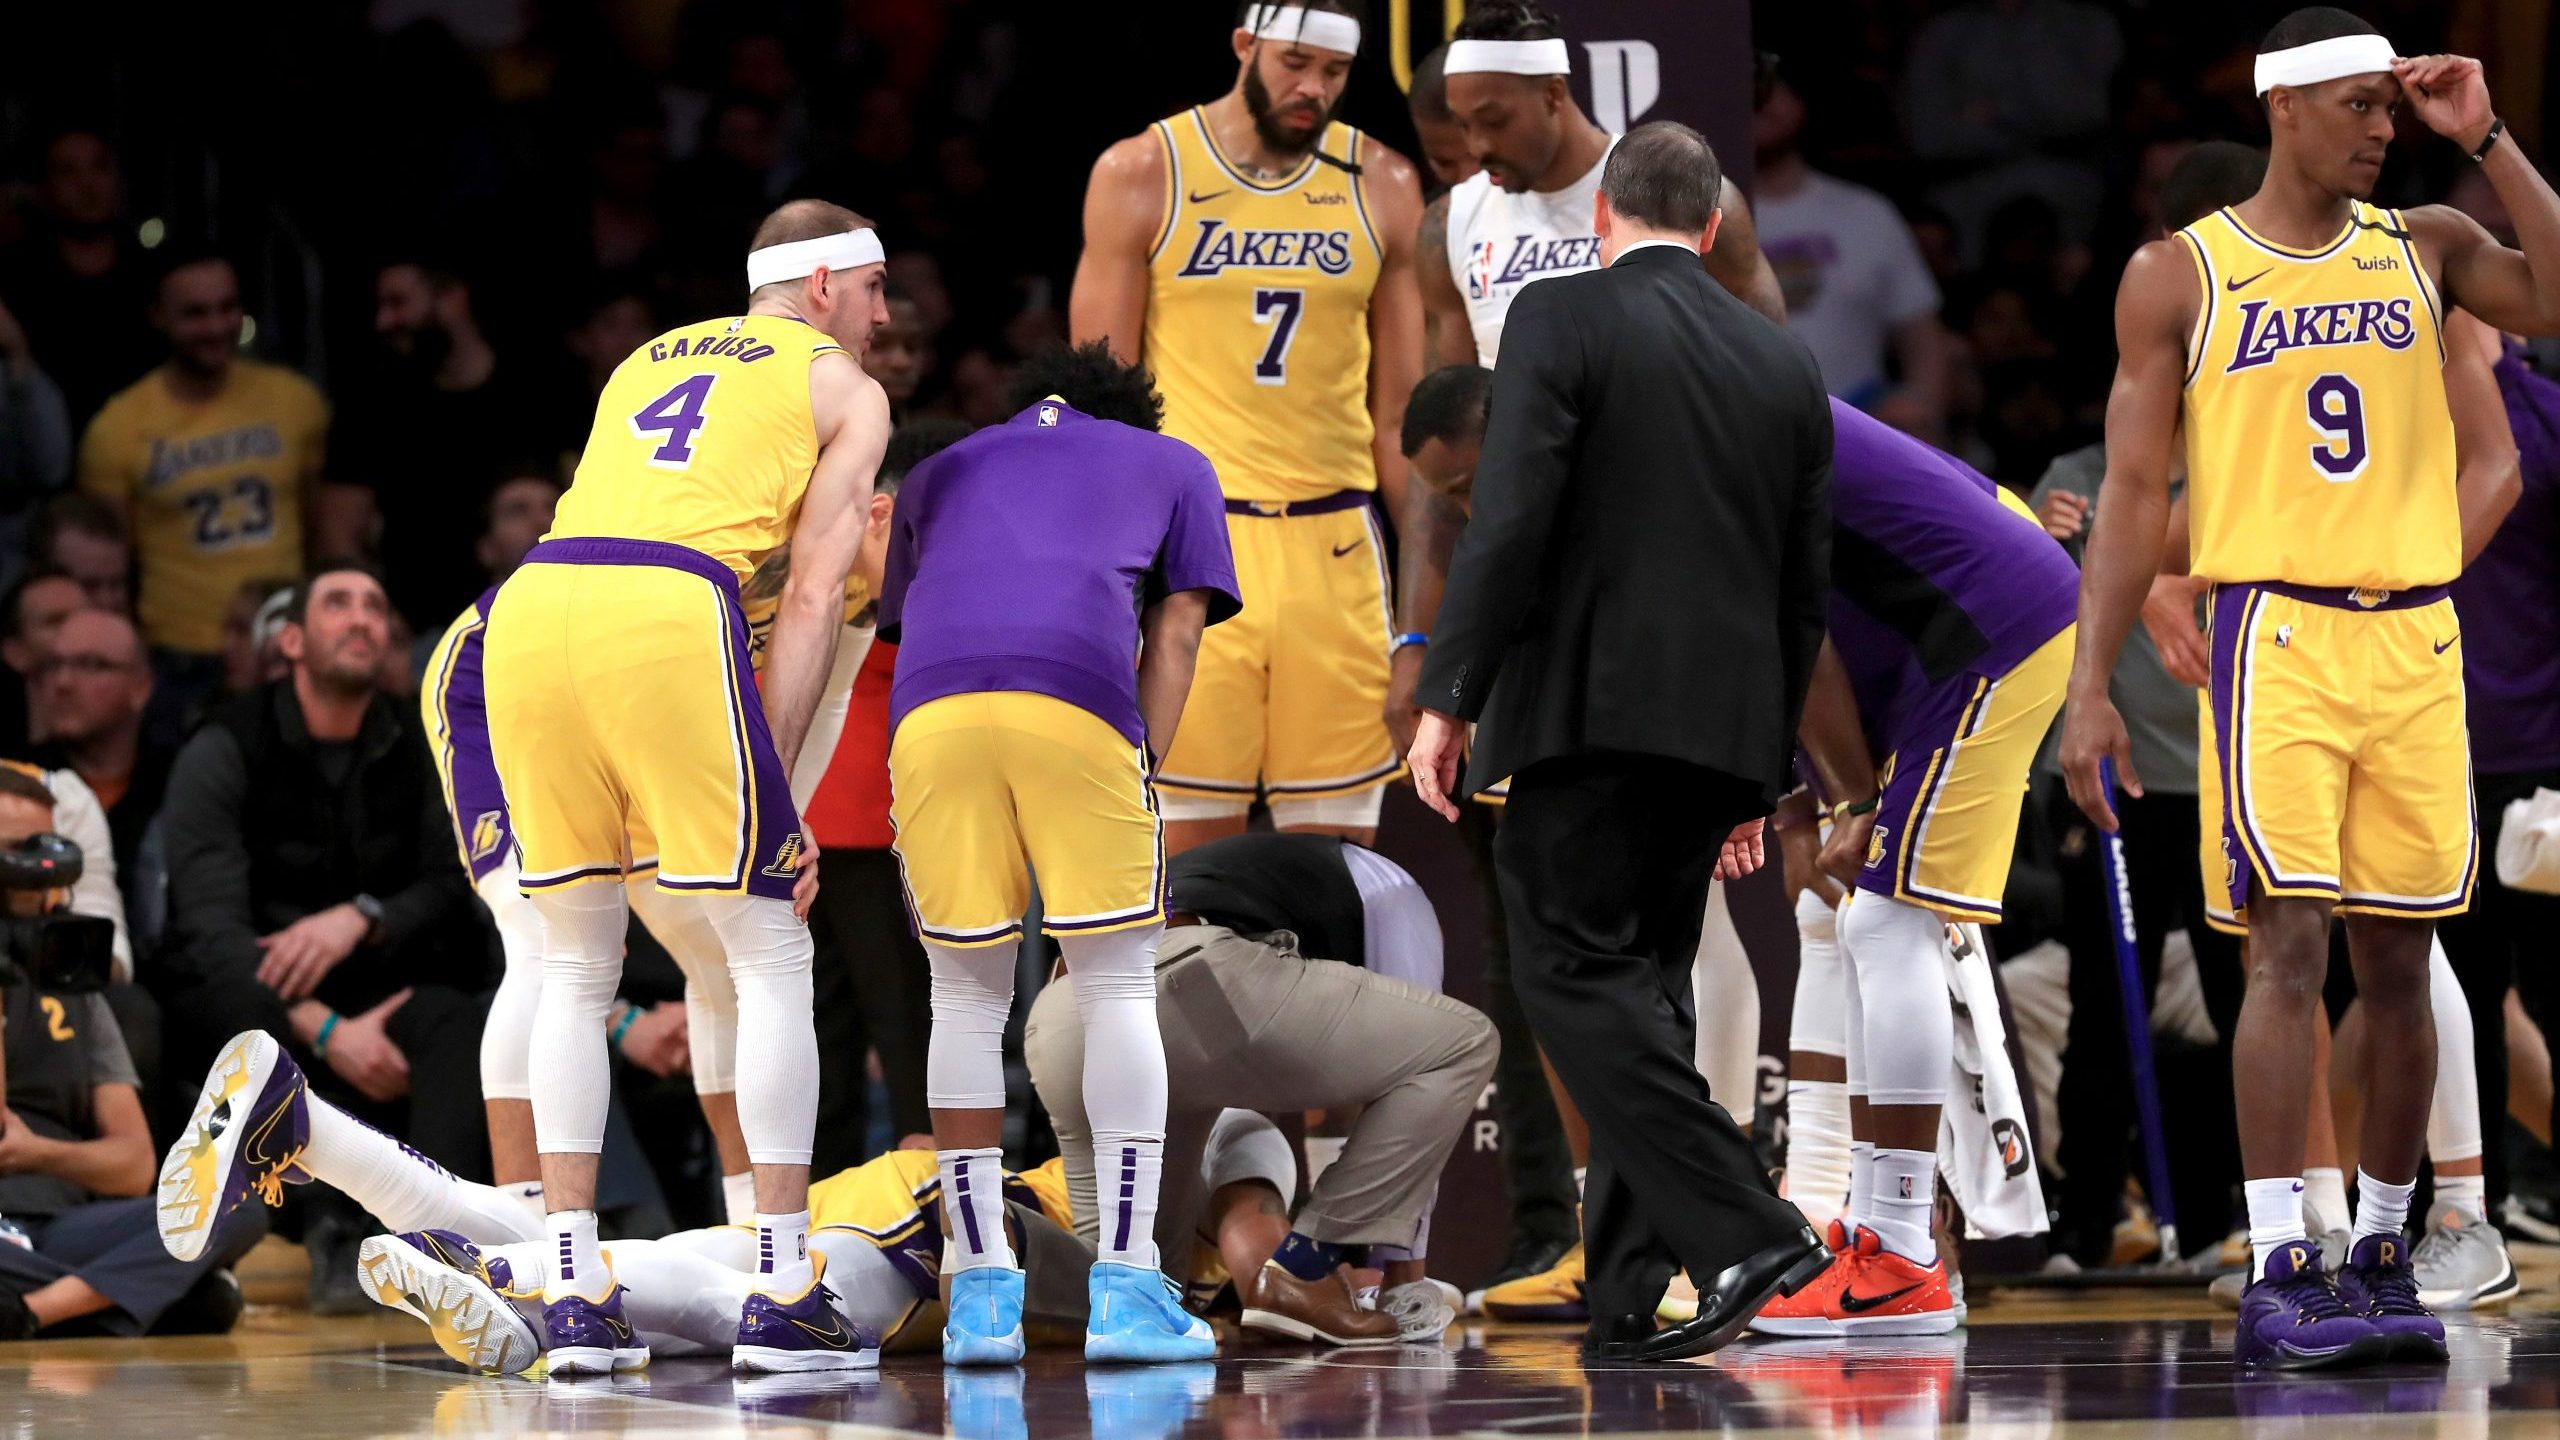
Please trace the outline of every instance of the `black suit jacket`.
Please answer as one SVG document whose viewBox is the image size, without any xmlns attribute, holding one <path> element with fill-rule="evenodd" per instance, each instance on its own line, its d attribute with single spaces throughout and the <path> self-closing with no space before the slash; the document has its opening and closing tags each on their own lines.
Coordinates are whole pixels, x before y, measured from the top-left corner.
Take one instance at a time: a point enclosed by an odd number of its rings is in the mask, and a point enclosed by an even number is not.
<svg viewBox="0 0 2560 1440">
<path fill-rule="evenodd" d="M 1819 373 L 1805 346 L 1723 290 L 1686 249 L 1654 245 L 1625 254 L 1610 269 L 1541 281 L 1521 290 L 1508 313 L 1470 521 L 1456 551 L 1418 694 L 1423 706 L 1480 724 L 1465 782 L 1471 793 L 1545 758 L 1599 751 L 1657 754 L 1709 767 L 1759 787 L 1770 803 L 1785 789 L 1798 721 L 1821 634 L 1828 581 L 1832 424 Z"/>
</svg>

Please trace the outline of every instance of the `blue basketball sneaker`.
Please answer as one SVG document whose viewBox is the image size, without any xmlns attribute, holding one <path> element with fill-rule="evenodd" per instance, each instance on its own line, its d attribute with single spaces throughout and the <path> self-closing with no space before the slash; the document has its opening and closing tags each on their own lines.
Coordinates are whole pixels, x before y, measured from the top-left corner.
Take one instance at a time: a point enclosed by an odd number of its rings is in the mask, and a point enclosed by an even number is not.
<svg viewBox="0 0 2560 1440">
<path fill-rule="evenodd" d="M 2447 1362 L 2449 1354 L 2443 1322 L 2420 1300 L 2409 1245 L 2398 1235 L 2367 1235 L 2356 1240 L 2339 1277 L 2338 1290 L 2347 1306 L 2370 1321 L 2387 1341 L 2389 1359 Z"/>
<path fill-rule="evenodd" d="M 946 1365 L 1011 1365 L 1022 1361 L 1026 1349 L 1023 1326 L 1024 1273 L 1017 1269 L 1000 1266 L 979 1266 L 952 1272 L 942 1351 Z"/>
<path fill-rule="evenodd" d="M 471 1241 L 453 1232 L 430 1231 L 369 1237 L 360 1246 L 358 1273 L 363 1287 L 374 1300 L 426 1323 L 442 1353 L 459 1363 L 483 1373 L 510 1374 L 530 1368 L 542 1354 L 540 1337 L 519 1301 L 539 1299 L 513 1290 L 511 1269 L 503 1258 L 486 1257 Z"/>
<path fill-rule="evenodd" d="M 2357 1365 L 2383 1359 L 2391 1342 L 2375 1324 L 2347 1302 L 2322 1268 L 2317 1246 L 2308 1240 L 2283 1245 L 2268 1256 L 2263 1276 L 2248 1287 L 2241 1302 L 2234 1357 L 2243 1366 L 2301 1370 Z"/>
<path fill-rule="evenodd" d="M 543 1305 L 548 1374 L 555 1378 L 580 1375 L 605 1375 L 646 1366 L 651 1355 L 624 1315 L 622 1286 L 616 1281 L 601 1301 L 573 1295 Z"/>
<path fill-rule="evenodd" d="M 157 1182 L 157 1226 L 166 1249 L 178 1260 L 200 1257 L 216 1223 L 254 1192 L 270 1206 L 280 1204 L 283 1184 L 307 1178 L 292 1168 L 309 1142 L 305 1077 L 274 1039 L 262 1031 L 245 1031 L 230 1040 L 211 1067 L 186 1126 L 166 1157 Z"/>
<path fill-rule="evenodd" d="M 823 1282 L 824 1254 L 813 1254 L 811 1283 L 798 1296 L 788 1301 L 751 1291 L 742 1308 L 732 1359 L 733 1370 L 765 1373 L 873 1369 L 879 1364 L 879 1338 L 867 1327 L 849 1322 L 833 1307 L 837 1297 Z"/>
<path fill-rule="evenodd" d="M 1085 1353 L 1088 1361 L 1145 1363 L 1207 1360 L 1215 1355 L 1217 1338 L 1208 1323 L 1180 1308 L 1177 1291 L 1157 1268 L 1096 1261 L 1089 1273 L 1089 1318 Z"/>
</svg>

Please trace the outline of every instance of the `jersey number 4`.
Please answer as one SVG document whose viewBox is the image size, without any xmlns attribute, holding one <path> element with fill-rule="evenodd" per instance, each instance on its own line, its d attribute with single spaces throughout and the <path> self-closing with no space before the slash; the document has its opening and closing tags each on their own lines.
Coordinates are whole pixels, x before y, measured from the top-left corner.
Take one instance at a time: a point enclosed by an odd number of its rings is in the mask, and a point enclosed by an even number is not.
<svg viewBox="0 0 2560 1440">
<path fill-rule="evenodd" d="M 1253 292 L 1253 309 L 1255 324 L 1272 324 L 1272 334 L 1254 369 L 1255 384 L 1268 386 L 1284 385 L 1287 380 L 1287 357 L 1302 315 L 1305 293 L 1298 289 L 1258 289 Z"/>
<path fill-rule="evenodd" d="M 628 422 L 635 437 L 646 442 L 655 435 L 663 436 L 645 462 L 655 468 L 678 470 L 688 467 L 693 457 L 695 437 L 707 422 L 705 407 L 718 375 L 700 374 L 688 377 L 633 415 Z"/>
</svg>

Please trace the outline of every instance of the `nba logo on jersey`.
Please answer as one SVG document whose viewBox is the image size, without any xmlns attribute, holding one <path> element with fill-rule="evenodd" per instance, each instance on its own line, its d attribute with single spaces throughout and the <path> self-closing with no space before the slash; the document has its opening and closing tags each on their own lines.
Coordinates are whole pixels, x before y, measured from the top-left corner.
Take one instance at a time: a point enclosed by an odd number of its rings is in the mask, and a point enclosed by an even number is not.
<svg viewBox="0 0 2560 1440">
<path fill-rule="evenodd" d="M 1494 241 L 1481 239 L 1472 245 L 1465 280 L 1468 298 L 1479 300 L 1486 298 L 1490 292 L 1494 270 Z"/>
<path fill-rule="evenodd" d="M 1059 410 L 1055 405 L 1043 404 L 1040 409 L 1037 420 L 1038 425 L 1044 427 L 1054 427 L 1058 424 L 1059 416 Z"/>
<path fill-rule="evenodd" d="M 472 830 L 471 859 L 475 862 L 486 858 L 495 852 L 503 837 L 503 811 L 486 811 L 477 816 Z"/>
<path fill-rule="evenodd" d="M 1913 1178 L 1907 1175 L 1898 1178 L 1898 1186 L 1901 1199 L 1910 1200 L 1915 1198 Z"/>
</svg>

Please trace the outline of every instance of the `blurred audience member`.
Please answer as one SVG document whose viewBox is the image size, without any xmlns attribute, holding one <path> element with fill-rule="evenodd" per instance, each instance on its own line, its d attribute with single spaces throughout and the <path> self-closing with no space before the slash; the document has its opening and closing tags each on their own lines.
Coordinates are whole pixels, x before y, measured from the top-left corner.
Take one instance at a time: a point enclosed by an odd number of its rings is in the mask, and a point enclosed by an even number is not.
<svg viewBox="0 0 2560 1440">
<path fill-rule="evenodd" d="M 413 255 L 382 265 L 375 278 L 376 367 L 344 405 L 339 469 L 370 502 L 355 506 L 320 539 L 323 554 L 380 553 L 394 607 L 413 632 L 435 636 L 484 586 L 472 551 L 488 499 L 510 466 L 526 456 L 555 454 L 570 405 L 524 363 L 507 360 L 493 347 L 477 315 L 471 282 L 448 260 Z"/>
<path fill-rule="evenodd" d="M 1970 0 L 1932 18 L 1915 35 L 1903 73 L 1906 127 L 1913 150 L 1947 177 L 1932 186 L 1931 198 L 1954 219 L 1967 254 L 1980 254 L 1987 216 L 2004 201 L 2021 194 L 2038 194 L 2050 202 L 2076 238 L 2089 236 L 2102 198 L 2102 178 L 2093 160 L 2108 125 L 2111 84 L 2124 50 L 2117 22 L 2105 9 L 2081 0 Z"/>
<path fill-rule="evenodd" d="M 129 616 L 132 612 L 132 547 L 119 510 L 87 492 L 71 492 L 51 499 L 37 516 L 26 543 L 29 557 L 35 569 L 65 574 L 78 583 L 91 606 Z"/>
<path fill-rule="evenodd" d="M 70 477 L 74 451 L 70 419 L 60 387 L 37 365 L 26 330 L 4 304 L 0 304 L 0 513 L 15 515 L 61 488 Z"/>
<path fill-rule="evenodd" d="M 1814 170 L 1799 147 L 1806 117 L 1804 101 L 1783 77 L 1774 78 L 1753 120 L 1758 182 L 1754 203 L 1760 243 L 1785 291 L 1788 327 L 1809 345 L 1831 393 L 1927 440 L 1943 440 L 1949 336 L 1938 318 L 1941 296 L 1908 226 L 1884 195 Z M 1887 375 L 1888 346 L 1896 374 Z"/>
<path fill-rule="evenodd" d="M 915 299 L 892 284 L 887 291 L 888 324 L 875 330 L 862 362 L 864 370 L 883 387 L 895 418 L 902 420 L 932 364 L 932 353 Z"/>
<path fill-rule="evenodd" d="M 648 287 L 635 276 L 613 274 L 600 277 L 590 292 L 583 314 L 564 336 L 565 346 L 576 363 L 588 398 L 599 395 L 610 376 L 625 358 L 664 330 Z"/>
<path fill-rule="evenodd" d="M 88 606 L 79 584 L 64 575 L 40 570 L 25 577 L 16 588 L 7 608 L 8 630 L 0 639 L 0 660 L 12 674 L 0 686 L 0 756 L 23 755 L 32 743 L 49 738 L 48 717 L 37 674 L 55 636 L 70 615 Z"/>
<path fill-rule="evenodd" d="M 549 473 L 520 470 L 499 484 L 485 503 L 483 529 L 473 551 L 487 585 L 501 583 L 519 567 L 526 553 L 550 530 L 563 488 Z"/>
<path fill-rule="evenodd" d="M 122 614 L 94 607 L 73 613 L 58 628 L 36 670 L 51 734 L 26 757 L 43 768 L 73 771 L 95 796 L 105 812 L 118 874 L 131 877 L 146 828 L 160 811 L 174 751 L 145 737 L 143 719 L 153 686 L 146 653 L 138 629 Z"/>
<path fill-rule="evenodd" d="M 223 603 L 249 576 L 299 571 L 303 558 L 303 515 L 322 478 L 330 411 L 318 388 L 292 370 L 241 356 L 243 311 L 239 283 L 231 262 L 208 250 L 178 250 L 166 261 L 152 313 L 171 351 L 164 364 L 110 400 L 87 429 L 79 456 L 80 488 L 114 506 L 139 544 L 139 619 L 154 652 L 163 735 L 174 735 L 183 716 L 220 683 Z M 413 435 L 406 445 L 427 448 Z"/>
<path fill-rule="evenodd" d="M 122 227 L 125 198 L 122 170 L 113 146 L 96 131 L 75 127 L 58 132 L 45 144 L 34 193 L 38 219 L 24 240 L 0 261 L 0 295 L 24 329 L 29 346 L 62 392 L 71 426 L 82 427 L 110 395 L 150 368 L 161 349 L 145 318 L 151 302 L 150 272 Z"/>
</svg>

